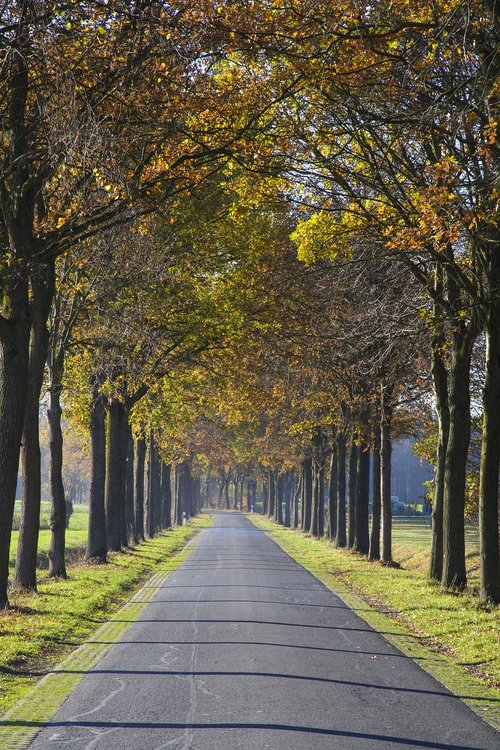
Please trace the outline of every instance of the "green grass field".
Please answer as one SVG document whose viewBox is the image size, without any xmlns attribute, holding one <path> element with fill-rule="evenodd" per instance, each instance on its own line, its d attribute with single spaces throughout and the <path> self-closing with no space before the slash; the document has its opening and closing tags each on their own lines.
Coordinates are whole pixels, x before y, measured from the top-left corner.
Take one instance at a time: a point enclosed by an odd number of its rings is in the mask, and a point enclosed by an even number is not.
<svg viewBox="0 0 500 750">
<path fill-rule="evenodd" d="M 69 527 L 66 531 L 66 545 L 69 564 L 74 564 L 78 559 L 83 557 L 87 538 L 88 518 L 88 506 L 84 505 L 75 505 L 74 510 L 70 518 Z M 38 567 L 43 570 L 48 568 L 48 552 L 50 544 L 50 531 L 48 528 L 48 520 L 50 512 L 50 503 L 42 500 L 41 515 L 42 524 L 46 527 L 41 529 L 39 537 L 38 556 Z M 19 534 L 17 530 L 12 532 L 10 551 L 10 562 L 12 568 L 14 566 Z M 16 503 L 16 508 L 15 513 L 18 517 L 20 503 Z"/>
<path fill-rule="evenodd" d="M 108 615 L 116 611 L 153 572 L 173 570 L 181 560 L 177 554 L 200 529 L 211 525 L 211 517 L 204 515 L 190 520 L 188 525 L 173 529 L 122 553 L 111 553 L 107 565 L 88 565 L 83 558 L 88 513 L 85 507 L 77 507 L 69 522 L 68 545 L 72 562 L 68 580 L 50 580 L 42 566 L 40 571 L 38 593 L 25 595 L 13 590 L 10 595 L 12 608 L 0 614 L 0 716 L 31 688 L 34 682 L 96 630 Z M 49 541 L 49 531 L 42 531 L 40 535 L 40 555 L 43 566 Z M 13 540 L 13 551 L 17 542 L 16 533 Z"/>
<path fill-rule="evenodd" d="M 413 518 L 396 519 L 394 527 L 394 559 L 401 565 L 400 569 L 368 561 L 365 557 L 345 550 L 337 550 L 325 540 L 315 540 L 301 533 L 278 526 L 267 519 L 253 515 L 251 519 L 260 528 L 266 531 L 292 556 L 334 590 L 337 585 L 353 592 L 388 618 L 398 622 L 406 631 L 417 636 L 421 641 L 439 652 L 446 654 L 457 664 L 495 689 L 500 689 L 500 608 L 482 605 L 469 593 L 459 595 L 442 592 L 438 586 L 430 584 L 427 577 L 430 540 L 430 529 L 425 519 Z M 472 529 L 468 531 L 467 548 L 467 560 L 473 583 L 477 578 L 478 557 L 477 536 Z"/>
</svg>

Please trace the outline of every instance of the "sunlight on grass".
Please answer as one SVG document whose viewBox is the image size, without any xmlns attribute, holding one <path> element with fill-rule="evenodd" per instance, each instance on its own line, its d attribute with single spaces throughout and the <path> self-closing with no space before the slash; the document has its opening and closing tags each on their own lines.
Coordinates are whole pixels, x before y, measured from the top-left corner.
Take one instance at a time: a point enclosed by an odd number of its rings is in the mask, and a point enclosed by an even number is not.
<svg viewBox="0 0 500 750">
<path fill-rule="evenodd" d="M 176 563 L 174 556 L 199 530 L 212 525 L 210 516 L 203 515 L 192 519 L 188 525 L 176 528 L 123 553 L 111 553 L 107 565 L 87 565 L 83 559 L 69 569 L 69 580 L 53 580 L 41 574 L 37 595 L 11 592 L 12 609 L 0 614 L 0 713 L 4 712 L 30 688 L 34 681 L 96 629 L 106 615 L 116 610 L 154 572 L 168 572 Z M 72 541 L 75 550 L 86 538 L 86 513 L 75 514 Z M 45 543 L 42 537 L 40 547 Z"/>
</svg>

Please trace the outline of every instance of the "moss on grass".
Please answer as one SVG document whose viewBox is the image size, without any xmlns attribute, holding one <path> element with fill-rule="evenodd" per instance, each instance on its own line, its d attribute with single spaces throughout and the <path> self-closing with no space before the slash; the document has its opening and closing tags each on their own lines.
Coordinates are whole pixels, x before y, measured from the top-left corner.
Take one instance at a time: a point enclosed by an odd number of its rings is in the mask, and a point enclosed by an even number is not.
<svg viewBox="0 0 500 750">
<path fill-rule="evenodd" d="M 368 561 L 365 557 L 345 550 L 337 550 L 325 540 L 316 540 L 300 532 L 287 529 L 259 516 L 248 516 L 257 527 L 265 531 L 292 557 L 353 607 L 371 626 L 385 634 L 400 650 L 409 655 L 453 692 L 461 697 L 478 713 L 496 728 L 500 728 L 500 608 L 480 605 L 472 596 L 446 593 L 429 583 L 421 562 L 410 570 L 404 567 L 399 569 Z M 412 551 L 411 536 L 406 528 L 405 550 Z M 420 552 L 415 544 L 415 555 Z"/>
</svg>

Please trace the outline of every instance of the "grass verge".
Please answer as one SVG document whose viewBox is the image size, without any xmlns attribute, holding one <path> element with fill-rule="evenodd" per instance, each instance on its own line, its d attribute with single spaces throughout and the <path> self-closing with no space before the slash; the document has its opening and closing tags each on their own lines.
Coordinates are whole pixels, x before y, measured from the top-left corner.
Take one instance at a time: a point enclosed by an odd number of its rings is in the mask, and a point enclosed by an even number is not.
<svg viewBox="0 0 500 750">
<path fill-rule="evenodd" d="M 70 568 L 68 580 L 41 579 L 37 594 L 12 594 L 12 609 L 0 614 L 0 716 L 30 691 L 35 683 L 48 672 L 54 665 L 77 647 L 103 624 L 107 616 L 113 613 L 153 574 L 161 580 L 181 563 L 189 550 L 177 554 L 200 529 L 210 526 L 213 520 L 210 516 L 204 515 L 190 520 L 189 524 L 164 533 L 125 552 L 110 554 L 108 565 L 87 565 L 82 563 Z M 103 627 L 111 629 L 102 640 L 115 640 L 128 625 L 121 627 L 118 623 L 108 622 Z M 141 605 L 128 605 L 127 617 L 120 619 L 134 620 L 141 610 Z M 59 681 L 57 690 L 51 689 L 58 695 L 66 696 L 64 681 Z M 143 590 L 143 599 L 146 603 L 155 590 L 150 587 Z M 0 727 L 0 748 L 11 747 L 2 743 L 5 738 L 4 729 Z M 30 692 L 30 711 L 33 712 Z M 95 645 L 91 654 L 96 654 Z"/>
<path fill-rule="evenodd" d="M 337 550 L 325 540 L 316 540 L 292 529 L 287 529 L 259 516 L 249 515 L 249 519 L 278 543 L 281 548 L 345 601 L 351 607 L 362 610 L 359 615 L 376 630 L 386 631 L 390 619 L 392 636 L 385 636 L 404 653 L 410 656 L 493 726 L 500 730 L 500 608 L 481 606 L 470 596 L 444 593 L 436 586 L 430 585 L 425 574 L 419 569 L 393 568 L 369 561 L 363 556 L 344 550 Z"/>
</svg>

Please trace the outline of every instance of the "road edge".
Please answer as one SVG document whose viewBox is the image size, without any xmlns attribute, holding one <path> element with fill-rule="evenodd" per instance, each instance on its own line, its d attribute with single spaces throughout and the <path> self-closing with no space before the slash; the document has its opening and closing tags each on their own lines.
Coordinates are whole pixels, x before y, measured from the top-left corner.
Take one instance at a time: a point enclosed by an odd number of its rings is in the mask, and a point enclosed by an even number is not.
<svg viewBox="0 0 500 750">
<path fill-rule="evenodd" d="M 405 655 L 411 658 L 425 671 L 465 704 L 488 725 L 500 732 L 500 709 L 498 692 L 472 676 L 445 656 L 422 642 L 415 633 L 403 626 L 401 622 L 376 609 L 371 602 L 353 591 L 333 572 L 320 572 L 309 567 L 295 558 L 293 550 L 288 548 L 275 536 L 274 532 L 260 527 L 251 514 L 245 514 L 255 527 L 264 533 L 298 564 L 322 583 L 330 591 L 336 595 L 363 620 Z M 387 633 L 387 625 L 390 623 L 392 633 Z"/>
<path fill-rule="evenodd" d="M 108 620 L 102 625 L 81 645 L 59 663 L 46 675 L 20 700 L 10 708 L 0 720 L 0 750 L 20 750 L 27 748 L 46 723 L 55 715 L 63 703 L 75 689 L 83 678 L 134 623 L 152 600 L 164 581 L 174 572 L 191 553 L 194 547 L 206 532 L 207 528 L 201 528 L 187 540 L 186 544 L 161 565 L 169 564 L 168 571 L 164 569 L 152 575 L 136 591 L 131 593 L 130 600 L 114 611 L 107 613 Z"/>
</svg>

